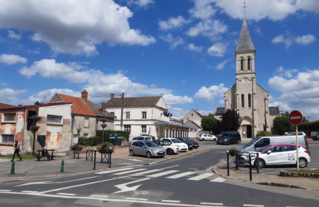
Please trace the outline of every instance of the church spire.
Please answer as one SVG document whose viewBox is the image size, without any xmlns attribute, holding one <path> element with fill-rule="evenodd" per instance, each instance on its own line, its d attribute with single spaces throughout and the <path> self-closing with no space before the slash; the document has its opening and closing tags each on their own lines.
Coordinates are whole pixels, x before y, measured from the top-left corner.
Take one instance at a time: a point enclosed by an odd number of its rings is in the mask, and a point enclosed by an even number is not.
<svg viewBox="0 0 319 207">
<path fill-rule="evenodd" d="M 236 54 L 238 52 L 254 52 L 256 51 L 251 39 L 251 38 L 247 23 L 245 16 L 244 18 L 240 35 L 237 47 L 235 53 Z"/>
</svg>

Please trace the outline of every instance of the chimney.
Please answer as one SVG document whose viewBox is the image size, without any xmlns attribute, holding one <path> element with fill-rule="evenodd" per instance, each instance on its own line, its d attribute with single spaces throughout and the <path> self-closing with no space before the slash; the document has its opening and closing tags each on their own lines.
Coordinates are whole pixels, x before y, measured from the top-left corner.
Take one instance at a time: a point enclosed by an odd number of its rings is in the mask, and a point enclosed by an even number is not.
<svg viewBox="0 0 319 207">
<path fill-rule="evenodd" d="M 101 110 L 103 110 L 103 109 L 106 105 L 107 104 L 103 101 L 101 104 Z"/>
<path fill-rule="evenodd" d="M 114 94 L 112 92 L 110 95 L 110 99 L 113 99 L 114 98 Z"/>
<path fill-rule="evenodd" d="M 86 103 L 88 102 L 88 92 L 84 89 L 82 92 L 82 97 L 81 95 L 82 100 Z"/>
</svg>

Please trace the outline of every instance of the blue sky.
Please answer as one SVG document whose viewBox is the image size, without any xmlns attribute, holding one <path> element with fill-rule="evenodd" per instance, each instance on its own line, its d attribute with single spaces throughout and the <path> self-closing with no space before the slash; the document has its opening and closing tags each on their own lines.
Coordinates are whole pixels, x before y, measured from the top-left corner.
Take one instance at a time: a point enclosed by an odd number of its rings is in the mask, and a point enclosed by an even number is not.
<svg viewBox="0 0 319 207">
<path fill-rule="evenodd" d="M 111 93 L 118 95 L 124 92 L 126 96 L 152 96 L 162 95 L 174 117 L 182 118 L 192 107 L 205 114 L 215 111 L 215 107 L 223 104 L 224 94 L 235 82 L 235 52 L 244 15 L 243 0 L 117 0 L 77 0 L 76 4 L 70 0 L 57 1 L 17 0 L 0 3 L 0 102 L 10 104 L 32 104 L 37 101 L 49 101 L 56 92 L 80 97 L 81 90 L 86 89 L 89 94 L 89 99 L 99 104 L 103 101 L 108 101 Z M 315 0 L 246 0 L 246 15 L 253 43 L 256 49 L 256 69 L 257 83 L 270 93 L 270 105 L 279 105 L 281 111 L 301 110 L 311 120 L 319 120 L 319 55 L 319 2 Z"/>
</svg>

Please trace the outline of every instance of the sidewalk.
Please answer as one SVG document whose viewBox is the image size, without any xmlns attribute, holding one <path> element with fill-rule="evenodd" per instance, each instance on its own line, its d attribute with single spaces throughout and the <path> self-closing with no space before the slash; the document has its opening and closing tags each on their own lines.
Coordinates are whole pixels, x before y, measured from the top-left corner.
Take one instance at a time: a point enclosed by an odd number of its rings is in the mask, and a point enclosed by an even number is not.
<svg viewBox="0 0 319 207">
<path fill-rule="evenodd" d="M 101 164 L 101 156 L 97 151 L 96 160 L 96 170 L 93 172 L 94 162 L 91 162 L 91 158 L 86 161 L 86 154 L 80 154 L 80 159 L 74 158 L 71 156 L 56 157 L 53 161 L 47 161 L 46 159 L 42 159 L 39 161 L 36 159 L 19 161 L 18 158 L 15 162 L 15 174 L 10 174 L 11 170 L 11 164 L 10 159 L 6 158 L 0 158 L 0 180 L 7 179 L 24 179 L 37 178 L 50 177 L 81 174 L 94 172 L 99 171 L 110 170 L 109 165 L 105 161 Z M 141 156 L 129 156 L 129 152 L 128 147 L 123 148 L 119 148 L 115 149 L 115 153 L 112 154 L 111 162 L 111 168 L 136 167 L 140 166 L 156 164 L 156 163 L 168 161 L 204 151 L 209 150 L 205 148 L 200 148 L 189 151 L 185 153 L 180 153 L 177 155 L 167 155 L 163 158 L 153 158 L 149 159 L 145 157 Z M 61 168 L 61 161 L 64 160 L 64 172 L 60 172 Z"/>
</svg>

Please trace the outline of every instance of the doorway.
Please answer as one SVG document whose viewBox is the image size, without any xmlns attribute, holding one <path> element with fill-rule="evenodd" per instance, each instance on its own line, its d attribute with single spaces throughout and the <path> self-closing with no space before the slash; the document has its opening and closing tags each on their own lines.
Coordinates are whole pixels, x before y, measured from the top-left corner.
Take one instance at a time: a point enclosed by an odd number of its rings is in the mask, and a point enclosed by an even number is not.
<svg viewBox="0 0 319 207">
<path fill-rule="evenodd" d="M 251 125 L 247 125 L 247 138 L 252 138 L 252 134 Z"/>
<path fill-rule="evenodd" d="M 251 138 L 252 136 L 252 130 L 251 125 L 242 125 L 242 137 L 245 138 Z"/>
</svg>

